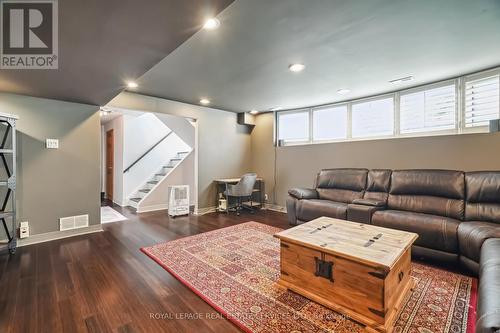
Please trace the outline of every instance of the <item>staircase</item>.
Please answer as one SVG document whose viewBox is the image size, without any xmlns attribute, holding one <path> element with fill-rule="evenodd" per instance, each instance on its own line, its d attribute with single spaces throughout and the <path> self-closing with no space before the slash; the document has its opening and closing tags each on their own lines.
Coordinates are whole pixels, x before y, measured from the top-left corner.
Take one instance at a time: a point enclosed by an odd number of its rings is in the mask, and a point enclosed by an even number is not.
<svg viewBox="0 0 500 333">
<path fill-rule="evenodd" d="M 165 179 L 191 152 L 192 151 L 187 151 L 177 152 L 175 157 L 169 160 L 169 162 L 161 167 L 145 184 L 143 184 L 142 188 L 135 192 L 129 200 L 128 205 L 132 207 L 137 209 L 140 202 L 161 183 L 163 179 Z"/>
</svg>

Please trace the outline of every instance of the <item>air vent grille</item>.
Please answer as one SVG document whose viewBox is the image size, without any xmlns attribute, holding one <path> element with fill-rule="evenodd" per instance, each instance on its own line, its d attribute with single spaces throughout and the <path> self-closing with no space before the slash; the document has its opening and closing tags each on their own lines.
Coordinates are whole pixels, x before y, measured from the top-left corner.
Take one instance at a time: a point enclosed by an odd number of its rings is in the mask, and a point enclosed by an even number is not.
<svg viewBox="0 0 500 333">
<path fill-rule="evenodd" d="M 60 231 L 70 230 L 75 229 L 81 228 L 90 226 L 89 225 L 89 221 L 88 214 L 84 214 L 86 215 L 83 215 L 67 217 L 60 218 Z"/>
</svg>

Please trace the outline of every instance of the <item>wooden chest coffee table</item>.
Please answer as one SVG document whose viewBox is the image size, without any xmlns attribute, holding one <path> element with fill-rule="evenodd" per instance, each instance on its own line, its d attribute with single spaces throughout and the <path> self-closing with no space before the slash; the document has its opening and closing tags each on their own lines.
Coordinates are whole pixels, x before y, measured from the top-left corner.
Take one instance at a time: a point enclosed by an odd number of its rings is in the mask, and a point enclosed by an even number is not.
<svg viewBox="0 0 500 333">
<path fill-rule="evenodd" d="M 281 244 L 281 276 L 278 284 L 349 317 L 365 326 L 368 332 L 390 332 L 397 313 L 405 296 L 415 284 L 410 275 L 411 265 L 411 246 L 418 236 L 417 234 L 325 217 L 322 217 L 276 234 Z"/>
</svg>

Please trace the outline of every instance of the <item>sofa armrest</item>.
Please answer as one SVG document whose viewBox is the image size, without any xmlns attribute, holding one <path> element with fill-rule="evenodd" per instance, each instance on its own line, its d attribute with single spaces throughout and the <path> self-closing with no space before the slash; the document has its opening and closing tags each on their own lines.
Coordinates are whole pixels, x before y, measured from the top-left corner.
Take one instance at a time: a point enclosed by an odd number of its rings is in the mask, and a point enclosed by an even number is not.
<svg viewBox="0 0 500 333">
<path fill-rule="evenodd" d="M 288 191 L 289 195 L 290 195 L 295 198 L 300 200 L 305 199 L 316 199 L 318 198 L 318 194 L 316 190 L 315 189 L 299 188 L 293 188 Z"/>
<path fill-rule="evenodd" d="M 355 204 L 368 206 L 377 207 L 385 207 L 386 205 L 386 201 L 381 200 L 369 199 L 356 199 L 351 203 Z"/>
<path fill-rule="evenodd" d="M 476 333 L 488 333 L 500 331 L 500 255 L 500 238 L 492 238 L 485 241 L 482 248 L 481 253 L 478 295 L 477 315 L 476 324 Z"/>
<path fill-rule="evenodd" d="M 466 221 L 460 223 L 457 231 L 460 254 L 478 263 L 480 260 L 480 251 L 485 240 L 492 238 L 500 238 L 500 224 L 487 222 L 473 221 Z"/>
<path fill-rule="evenodd" d="M 367 224 L 371 224 L 372 215 L 377 211 L 384 210 L 385 206 L 383 207 L 371 206 L 359 204 L 349 204 L 347 208 L 347 221 L 358 222 Z"/>
</svg>

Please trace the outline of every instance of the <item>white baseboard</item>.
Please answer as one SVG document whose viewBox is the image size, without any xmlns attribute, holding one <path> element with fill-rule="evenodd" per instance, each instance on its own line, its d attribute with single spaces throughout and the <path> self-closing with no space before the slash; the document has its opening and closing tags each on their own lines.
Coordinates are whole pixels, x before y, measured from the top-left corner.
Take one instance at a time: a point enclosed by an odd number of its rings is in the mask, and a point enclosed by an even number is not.
<svg viewBox="0 0 500 333">
<path fill-rule="evenodd" d="M 18 239 L 17 247 L 20 247 L 54 240 L 86 234 L 103 231 L 101 223 L 96 225 L 92 225 L 88 227 L 81 228 L 63 231 L 57 231 L 39 234 L 33 235 L 27 238 L 23 239 Z"/>
<path fill-rule="evenodd" d="M 216 207 L 214 206 L 210 206 L 212 207 L 198 208 L 198 210 L 194 211 L 193 214 L 196 215 L 200 216 L 203 215 L 210 213 L 216 212 Z"/>
<path fill-rule="evenodd" d="M 264 206 L 264 209 L 285 213 L 287 212 L 285 207 L 273 204 L 266 203 Z"/>
<path fill-rule="evenodd" d="M 158 205 L 143 206 L 138 208 L 136 212 L 138 213 L 142 213 L 155 211 L 162 210 L 167 210 L 168 208 L 168 204 L 156 204 Z"/>
</svg>

